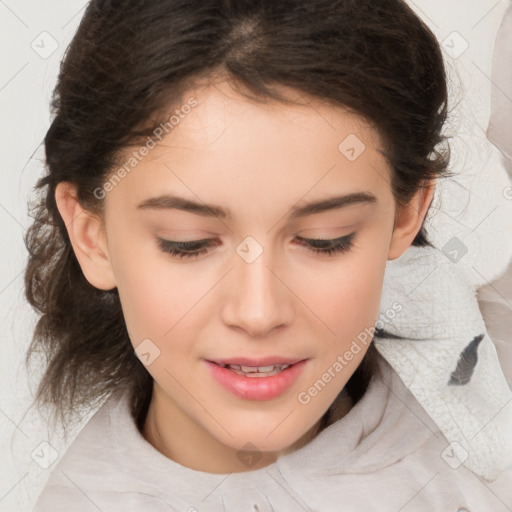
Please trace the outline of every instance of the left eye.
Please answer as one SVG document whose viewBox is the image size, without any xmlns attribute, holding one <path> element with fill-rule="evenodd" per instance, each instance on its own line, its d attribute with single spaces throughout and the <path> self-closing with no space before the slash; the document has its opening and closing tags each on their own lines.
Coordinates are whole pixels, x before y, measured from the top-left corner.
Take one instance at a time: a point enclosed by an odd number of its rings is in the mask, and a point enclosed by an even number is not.
<svg viewBox="0 0 512 512">
<path fill-rule="evenodd" d="M 305 239 L 298 237 L 300 241 L 300 245 L 304 245 L 308 247 L 308 249 L 316 253 L 332 256 L 339 253 L 347 252 L 352 248 L 355 232 L 350 234 L 336 239 L 328 240 L 309 239 Z"/>
<path fill-rule="evenodd" d="M 163 252 L 168 253 L 175 257 L 182 258 L 186 258 L 197 257 L 202 254 L 207 252 L 209 248 L 221 244 L 213 239 L 208 239 L 184 242 L 182 241 L 171 241 L 159 238 L 158 237 L 157 241 L 160 248 Z M 307 247 L 307 249 L 315 253 L 329 256 L 349 251 L 352 247 L 355 233 L 350 234 L 336 239 L 328 240 L 308 239 L 297 237 L 298 244 Z"/>
</svg>

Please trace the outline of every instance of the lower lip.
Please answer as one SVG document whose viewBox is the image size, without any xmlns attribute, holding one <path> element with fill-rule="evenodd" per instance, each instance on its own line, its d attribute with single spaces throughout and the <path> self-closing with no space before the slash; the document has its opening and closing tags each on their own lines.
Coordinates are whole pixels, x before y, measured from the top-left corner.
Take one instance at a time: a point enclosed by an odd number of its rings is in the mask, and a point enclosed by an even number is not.
<svg viewBox="0 0 512 512">
<path fill-rule="evenodd" d="M 229 391 L 237 397 L 249 400 L 268 400 L 279 396 L 289 389 L 297 379 L 303 370 L 307 360 L 301 361 L 280 372 L 279 374 L 267 377 L 245 377 L 209 361 L 205 360 L 214 378 Z"/>
</svg>

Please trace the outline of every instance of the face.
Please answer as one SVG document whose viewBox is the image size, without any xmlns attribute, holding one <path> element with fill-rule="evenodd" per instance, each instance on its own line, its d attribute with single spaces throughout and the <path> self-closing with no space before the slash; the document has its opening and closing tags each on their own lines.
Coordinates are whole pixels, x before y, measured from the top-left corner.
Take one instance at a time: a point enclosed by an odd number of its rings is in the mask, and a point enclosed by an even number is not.
<svg viewBox="0 0 512 512">
<path fill-rule="evenodd" d="M 376 132 L 345 110 L 316 102 L 294 107 L 275 103 L 257 104 L 237 94 L 226 81 L 190 92 L 198 103 L 177 124 L 105 197 L 105 252 L 119 293 L 130 338 L 154 380 L 153 396 L 143 435 L 168 456 L 189 467 L 210 472 L 241 471 L 257 467 L 244 468 L 236 454 L 250 447 L 263 455 L 259 467 L 303 444 L 364 357 L 367 347 L 361 343 L 350 359 L 344 356 L 360 333 L 376 324 L 386 261 L 408 247 L 420 223 L 402 231 L 401 247 L 394 237 L 395 204 L 390 186 L 391 173 Z M 271 377 L 245 377 L 211 362 L 239 358 L 302 361 Z"/>
</svg>

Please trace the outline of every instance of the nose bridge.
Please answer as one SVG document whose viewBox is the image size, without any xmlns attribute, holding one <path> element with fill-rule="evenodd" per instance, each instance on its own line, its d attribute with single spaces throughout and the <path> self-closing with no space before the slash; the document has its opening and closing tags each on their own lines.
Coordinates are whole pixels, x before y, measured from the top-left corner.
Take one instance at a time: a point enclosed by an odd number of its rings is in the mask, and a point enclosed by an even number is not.
<svg viewBox="0 0 512 512">
<path fill-rule="evenodd" d="M 288 322 L 289 304 L 286 298 L 286 288 L 277 276 L 278 272 L 274 269 L 275 263 L 271 250 L 267 250 L 250 237 L 238 246 L 233 270 L 231 274 L 231 288 L 228 300 L 224 310 L 225 322 L 231 325 L 237 325 L 253 335 L 262 335 L 278 325 Z"/>
</svg>

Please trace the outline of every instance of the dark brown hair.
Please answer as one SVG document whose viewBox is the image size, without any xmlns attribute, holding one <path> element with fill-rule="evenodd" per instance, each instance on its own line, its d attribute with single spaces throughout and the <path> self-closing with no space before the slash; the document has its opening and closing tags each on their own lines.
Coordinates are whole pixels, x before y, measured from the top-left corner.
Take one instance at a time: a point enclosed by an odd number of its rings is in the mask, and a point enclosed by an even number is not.
<svg viewBox="0 0 512 512">
<path fill-rule="evenodd" d="M 135 354 L 126 329 L 117 289 L 99 291 L 85 279 L 71 246 L 65 226 L 55 204 L 55 187 L 65 180 L 76 185 L 80 203 L 89 211 L 101 213 L 103 201 L 93 195 L 120 162 L 121 151 L 146 139 L 182 100 L 190 87 L 215 75 L 229 79 L 247 97 L 256 101 L 275 100 L 291 104 L 279 91 L 279 86 L 291 87 L 308 99 L 316 99 L 347 108 L 370 124 L 380 135 L 392 173 L 391 186 L 397 205 L 405 205 L 427 181 L 448 175 L 449 149 L 442 131 L 447 115 L 447 87 L 444 64 L 439 44 L 430 30 L 402 0 L 141 0 L 91 0 L 62 62 L 51 105 L 53 121 L 44 139 L 47 173 L 36 185 L 38 196 L 32 207 L 33 222 L 24 239 L 30 256 L 25 275 L 26 298 L 40 315 L 26 358 L 27 367 L 37 352 L 44 357 L 45 370 L 33 403 L 50 405 L 64 426 L 74 413 L 92 409 L 113 390 L 130 388 L 132 413 L 141 428 L 151 396 L 153 379 Z M 371 376 L 373 346 L 345 387 L 355 403 L 364 392 Z M 335 420 L 336 402 L 324 417 L 323 427 Z M 413 243 L 419 245 L 429 244 L 423 226 Z"/>
</svg>

